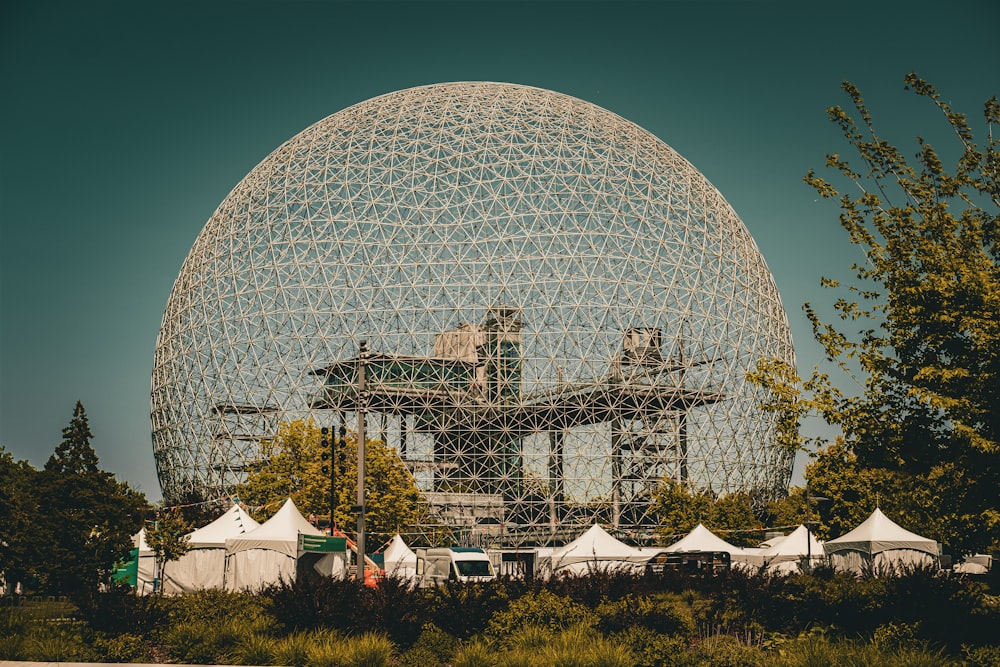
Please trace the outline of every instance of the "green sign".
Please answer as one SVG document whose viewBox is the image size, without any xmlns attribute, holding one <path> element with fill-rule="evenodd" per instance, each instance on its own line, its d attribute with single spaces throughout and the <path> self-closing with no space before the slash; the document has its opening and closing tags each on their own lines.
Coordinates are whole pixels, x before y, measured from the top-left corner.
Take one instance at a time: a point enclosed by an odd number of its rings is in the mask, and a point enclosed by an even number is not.
<svg viewBox="0 0 1000 667">
<path fill-rule="evenodd" d="M 327 553 L 346 552 L 346 538 L 342 537 L 336 537 L 298 534 L 298 551 L 302 552 L 323 553 Z"/>
<path fill-rule="evenodd" d="M 113 574 L 113 581 L 117 584 L 127 584 L 133 587 L 137 587 L 138 563 L 138 548 L 130 550 L 130 556 L 131 560 L 117 566 Z"/>
</svg>

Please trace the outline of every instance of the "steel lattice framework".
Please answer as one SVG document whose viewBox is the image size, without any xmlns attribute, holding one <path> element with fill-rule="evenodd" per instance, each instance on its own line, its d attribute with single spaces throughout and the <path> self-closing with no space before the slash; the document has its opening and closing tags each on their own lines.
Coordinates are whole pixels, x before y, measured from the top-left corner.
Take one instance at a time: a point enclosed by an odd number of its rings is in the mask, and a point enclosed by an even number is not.
<svg viewBox="0 0 1000 667">
<path fill-rule="evenodd" d="M 775 418 L 759 407 L 768 397 L 744 377 L 762 357 L 795 364 L 787 318 L 769 270 L 748 231 L 724 198 L 696 169 L 656 136 L 606 110 L 563 94 L 519 85 L 475 82 L 426 86 L 379 96 L 330 116 L 293 137 L 248 174 L 225 199 L 196 239 L 170 295 L 156 347 L 151 396 L 153 450 L 165 500 L 191 492 L 228 493 L 280 422 L 310 416 L 325 425 L 350 427 L 365 407 L 367 434 L 393 444 L 442 520 L 458 524 L 486 520 L 521 526 L 598 520 L 624 527 L 650 526 L 649 490 L 665 476 L 721 493 L 747 489 L 766 497 L 788 486 L 792 454 L 774 444 Z M 364 363 L 368 391 L 356 391 L 358 369 Z M 359 355 L 360 342 L 367 341 L 371 355 Z"/>
</svg>

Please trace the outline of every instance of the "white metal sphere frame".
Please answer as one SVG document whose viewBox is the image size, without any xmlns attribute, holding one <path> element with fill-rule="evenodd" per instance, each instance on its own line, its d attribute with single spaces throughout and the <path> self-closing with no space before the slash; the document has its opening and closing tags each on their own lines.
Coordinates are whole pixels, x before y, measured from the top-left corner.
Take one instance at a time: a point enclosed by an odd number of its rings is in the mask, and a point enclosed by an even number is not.
<svg viewBox="0 0 1000 667">
<path fill-rule="evenodd" d="M 152 442 L 163 498 L 173 502 L 193 492 L 209 497 L 230 493 L 282 422 L 311 417 L 319 424 L 351 430 L 363 409 L 368 437 L 386 439 L 413 473 L 437 520 L 460 528 L 488 522 L 515 530 L 598 521 L 625 529 L 655 526 L 649 492 L 666 477 L 717 493 L 748 491 L 767 499 L 787 490 L 793 454 L 775 443 L 775 416 L 761 408 L 766 391 L 745 379 L 761 358 L 796 363 L 785 311 L 766 263 L 740 218 L 705 177 L 659 138 L 603 108 L 553 91 L 505 83 L 465 82 L 424 86 L 380 96 L 343 110 L 309 127 L 274 151 L 239 183 L 210 218 L 187 256 L 169 298 L 156 345 L 151 394 Z M 367 391 L 357 393 L 357 373 L 364 363 Z M 362 340 L 372 352 L 361 360 Z"/>
</svg>

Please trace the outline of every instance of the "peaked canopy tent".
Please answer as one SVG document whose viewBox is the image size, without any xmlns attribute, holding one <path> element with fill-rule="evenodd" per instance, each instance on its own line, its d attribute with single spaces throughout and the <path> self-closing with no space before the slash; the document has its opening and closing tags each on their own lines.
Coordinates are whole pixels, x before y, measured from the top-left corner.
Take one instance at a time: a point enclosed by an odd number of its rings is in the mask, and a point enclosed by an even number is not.
<svg viewBox="0 0 1000 667">
<path fill-rule="evenodd" d="M 383 563 L 386 576 L 404 579 L 413 578 L 416 574 L 416 554 L 406 544 L 401 535 L 397 533 L 383 553 Z"/>
<path fill-rule="evenodd" d="M 804 561 L 809 560 L 808 568 L 822 563 L 825 559 L 823 543 L 803 525 L 799 525 L 793 532 L 779 540 L 774 541 L 771 547 L 763 549 L 749 558 L 748 562 L 758 564 L 767 569 L 767 571 L 791 574 L 801 571 L 801 565 Z"/>
<path fill-rule="evenodd" d="M 256 529 L 260 524 L 247 514 L 239 505 L 234 503 L 227 511 L 207 525 L 187 534 L 189 550 L 177 560 L 165 564 L 163 574 L 163 591 L 167 594 L 187 593 L 207 589 L 220 589 L 224 587 L 226 563 L 226 541 Z"/>
<path fill-rule="evenodd" d="M 295 579 L 298 554 L 298 534 L 320 536 L 324 534 L 310 524 L 298 511 L 290 497 L 274 516 L 256 528 L 244 534 L 226 539 L 226 561 L 224 586 L 226 590 L 257 590 L 282 581 L 291 581 Z"/>
<path fill-rule="evenodd" d="M 664 551 L 671 552 L 712 551 L 725 551 L 734 554 L 741 553 L 741 549 L 719 538 L 702 524 L 698 524 L 695 528 L 690 531 L 685 537 L 665 548 Z"/>
<path fill-rule="evenodd" d="M 653 554 L 628 545 L 618 540 L 606 532 L 601 526 L 594 524 L 585 532 L 574 540 L 562 547 L 552 550 L 548 557 L 548 565 L 551 572 L 570 573 L 583 573 L 595 569 L 615 569 L 632 566 L 649 558 Z"/>
<path fill-rule="evenodd" d="M 938 562 L 938 542 L 908 531 L 889 519 L 880 509 L 876 508 L 872 514 L 855 529 L 840 537 L 826 542 L 824 550 L 834 568 L 861 573 L 865 568 L 877 572 L 890 572 L 901 568 L 933 565 Z"/>
<path fill-rule="evenodd" d="M 746 550 L 735 546 L 727 542 L 713 533 L 701 523 L 691 530 L 686 536 L 662 550 L 669 552 L 726 552 L 730 554 L 731 564 L 753 565 L 751 553 L 756 550 Z"/>
</svg>

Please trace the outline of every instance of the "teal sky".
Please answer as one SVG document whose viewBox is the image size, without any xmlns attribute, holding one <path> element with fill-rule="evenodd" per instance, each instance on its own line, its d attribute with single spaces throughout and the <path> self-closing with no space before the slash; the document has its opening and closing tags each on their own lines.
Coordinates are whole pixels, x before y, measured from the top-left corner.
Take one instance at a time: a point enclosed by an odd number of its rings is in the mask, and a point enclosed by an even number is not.
<svg viewBox="0 0 1000 667">
<path fill-rule="evenodd" d="M 394 90 L 443 81 L 492 80 L 544 87 L 598 104 L 651 131 L 684 156 L 722 192 L 746 224 L 776 278 L 791 324 L 802 375 L 821 360 L 800 307 L 806 301 L 825 303 L 831 297 L 817 286 L 821 275 L 846 277 L 858 256 L 838 224 L 836 206 L 818 199 L 800 180 L 809 167 L 822 168 L 826 152 L 848 152 L 823 110 L 846 99 L 838 87 L 845 78 L 858 83 L 886 137 L 912 152 L 917 133 L 944 144 L 949 138 L 929 106 L 901 89 L 904 75 L 913 69 L 933 84 L 983 135 L 982 102 L 1000 92 L 1000 2 L 985 0 L 820 3 L 806 0 L 651 2 L 444 2 L 370 3 L 221 0 L 124 2 L 12 0 L 0 10 L 0 446 L 40 467 L 58 444 L 78 398 L 87 408 L 102 466 L 159 500 L 149 429 L 149 389 L 155 339 L 167 298 L 187 252 L 210 215 L 237 182 L 276 147 L 309 125 L 354 103 Z"/>
</svg>

